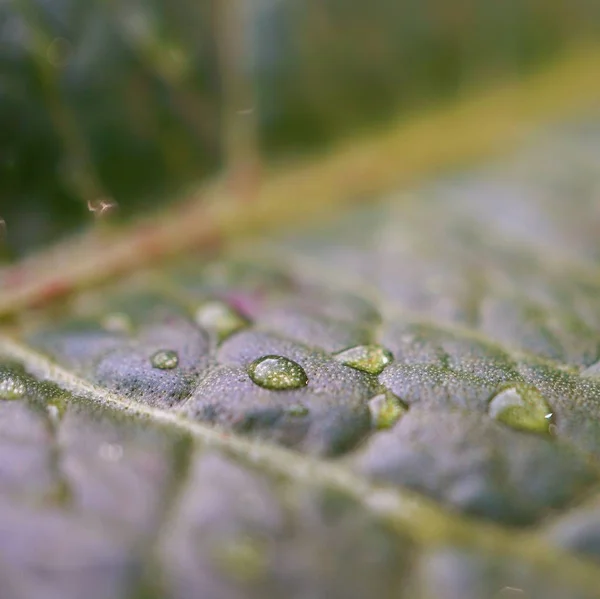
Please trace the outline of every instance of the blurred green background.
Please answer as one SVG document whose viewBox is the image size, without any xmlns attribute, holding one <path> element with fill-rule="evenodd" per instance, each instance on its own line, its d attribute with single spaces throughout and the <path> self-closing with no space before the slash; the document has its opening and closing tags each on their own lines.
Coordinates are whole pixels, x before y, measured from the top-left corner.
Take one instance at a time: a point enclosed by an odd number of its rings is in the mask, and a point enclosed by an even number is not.
<svg viewBox="0 0 600 599">
<path fill-rule="evenodd" d="M 424 106 L 456 94 L 466 86 L 487 82 L 540 65 L 569 44 L 598 33 L 600 1 L 590 0 L 9 0 L 0 5 L 0 215 L 7 223 L 5 246 L 13 257 L 45 243 L 91 219 L 86 202 L 109 196 L 119 205 L 118 219 L 152 207 L 185 187 L 223 169 L 227 163 L 257 153 L 269 160 L 280 160 L 313 151 L 368 127 L 385 126 L 386 120 L 402 111 L 409 117 Z"/>
</svg>

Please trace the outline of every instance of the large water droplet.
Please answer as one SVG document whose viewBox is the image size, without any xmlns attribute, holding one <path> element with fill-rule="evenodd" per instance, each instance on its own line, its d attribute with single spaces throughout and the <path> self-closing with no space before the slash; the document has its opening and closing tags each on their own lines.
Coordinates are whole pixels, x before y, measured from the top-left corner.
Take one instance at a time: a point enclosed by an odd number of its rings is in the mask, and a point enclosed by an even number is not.
<svg viewBox="0 0 600 599">
<path fill-rule="evenodd" d="M 219 340 L 222 340 L 234 333 L 248 326 L 248 321 L 236 311 L 228 305 L 219 301 L 213 301 L 204 304 L 198 308 L 195 315 L 195 319 L 198 325 L 210 332 L 215 333 Z"/>
<path fill-rule="evenodd" d="M 554 416 L 552 410 L 539 392 L 534 388 L 522 386 L 507 388 L 501 392 L 492 399 L 489 405 L 489 412 L 490 416 L 503 423 L 517 429 L 541 433 L 548 433 L 553 422 Z"/>
<path fill-rule="evenodd" d="M 406 412 L 407 408 L 400 399 L 391 393 L 387 393 L 376 396 L 369 401 L 369 408 L 371 415 L 373 426 L 379 429 L 391 428 Z"/>
<path fill-rule="evenodd" d="M 271 355 L 259 358 L 248 366 L 248 372 L 251 379 L 258 385 L 265 388 L 275 390 L 285 390 L 301 388 L 308 384 L 308 378 L 306 373 L 300 365 L 293 361 L 281 356 Z"/>
<path fill-rule="evenodd" d="M 179 358 L 177 352 L 170 350 L 158 350 L 151 358 L 152 367 L 165 370 L 169 369 L 173 369 L 177 367 L 179 363 Z"/>
<path fill-rule="evenodd" d="M 0 399 L 5 400 L 15 400 L 24 397 L 27 391 L 26 385 L 18 376 L 6 373 L 7 374 L 0 375 Z"/>
<path fill-rule="evenodd" d="M 392 362 L 393 358 L 392 354 L 386 349 L 378 345 L 361 345 L 343 351 L 335 355 L 335 359 L 350 367 L 375 375 L 379 374 Z"/>
</svg>

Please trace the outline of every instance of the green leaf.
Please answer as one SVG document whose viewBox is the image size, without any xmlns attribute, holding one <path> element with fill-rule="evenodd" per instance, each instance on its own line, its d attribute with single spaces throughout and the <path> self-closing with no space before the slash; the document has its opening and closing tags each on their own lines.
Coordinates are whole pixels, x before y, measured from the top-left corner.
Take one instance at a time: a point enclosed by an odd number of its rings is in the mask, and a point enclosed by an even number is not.
<svg viewBox="0 0 600 599">
<path fill-rule="evenodd" d="M 354 209 L 299 232 L 251 238 L 210 261 L 198 254 L 153 268 L 97 291 L 89 291 L 49 311 L 26 312 L 11 336 L 1 338 L 0 405 L 2 536 L 0 555 L 5 597 L 275 597 L 286 596 L 451 598 L 462 597 L 597 598 L 600 585 L 600 513 L 596 494 L 600 480 L 600 385 L 593 366 L 600 360 L 600 326 L 597 216 L 593 209 L 600 176 L 597 166 L 600 136 L 589 120 L 585 127 L 565 127 L 530 141 L 511 157 L 418 185 L 412 192 Z M 351 348 L 374 345 L 387 362 L 373 371 L 340 360 Z M 382 396 L 399 403 L 398 415 L 382 429 L 369 401 Z M 501 418 L 505 404 L 526 416 Z"/>
<path fill-rule="evenodd" d="M 270 156 L 324 144 L 363 125 L 384 120 L 389 126 L 288 167 L 266 167 L 265 181 L 245 198 L 223 180 L 206 183 L 184 203 L 120 228 L 108 223 L 0 271 L 0 599 L 392 598 L 399 599 L 594 599 L 600 597 L 600 330 L 599 212 L 598 52 L 587 46 L 515 85 L 506 84 L 407 119 L 405 110 L 433 97 L 452 95 L 481 68 L 516 73 L 586 30 L 590 8 L 566 20 L 559 1 L 553 12 L 529 2 L 521 11 L 482 1 L 473 22 L 430 2 L 410 8 L 392 1 L 338 8 L 334 2 L 261 2 L 245 16 L 249 40 L 223 48 L 232 3 L 91 3 L 89 7 L 21 0 L 0 8 L 0 26 L 18 31 L 6 48 L 7 84 L 0 96 L 1 115 L 18 114 L 7 122 L 10 211 L 2 214 L 16 255 L 63 233 L 88 209 L 102 217 L 101 201 L 113 201 L 135 213 L 227 163 L 233 172 L 252 166 L 257 139 Z M 255 107 L 235 103 L 253 97 L 243 70 L 252 70 L 259 118 L 248 119 Z M 50 218 L 22 217 L 42 206 Z M 217 28 L 209 27 L 212 9 L 219 9 Z M 507 158 L 491 158 L 489 154 L 509 148 Z M 31 130 L 18 126 L 36 116 Z"/>
</svg>

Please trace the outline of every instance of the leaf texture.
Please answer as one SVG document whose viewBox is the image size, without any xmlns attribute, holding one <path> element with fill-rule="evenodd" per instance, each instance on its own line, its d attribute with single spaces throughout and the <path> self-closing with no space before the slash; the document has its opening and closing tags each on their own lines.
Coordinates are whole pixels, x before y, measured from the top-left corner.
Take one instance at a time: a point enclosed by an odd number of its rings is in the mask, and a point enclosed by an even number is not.
<svg viewBox="0 0 600 599">
<path fill-rule="evenodd" d="M 599 231 L 600 129 L 592 120 L 556 128 L 525 143 L 512 157 L 449 173 L 300 230 L 240 240 L 209 261 L 203 252 L 163 263 L 41 311 L 27 312 L 0 338 L 0 440 L 3 449 L 0 464 L 0 578 L 3 598 L 89 598 L 386 597 L 413 599 L 481 599 L 507 597 L 586 599 L 600 598 L 600 392 Z"/>
</svg>

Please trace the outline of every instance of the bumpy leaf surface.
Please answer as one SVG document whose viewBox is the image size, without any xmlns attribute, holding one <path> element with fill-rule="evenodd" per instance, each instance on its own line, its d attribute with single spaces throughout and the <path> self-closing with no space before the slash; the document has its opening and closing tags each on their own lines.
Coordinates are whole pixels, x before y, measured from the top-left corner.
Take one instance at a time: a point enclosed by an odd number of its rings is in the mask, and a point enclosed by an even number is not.
<svg viewBox="0 0 600 599">
<path fill-rule="evenodd" d="M 553 131 L 521 148 L 512 158 L 460 171 L 358 208 L 299 233 L 246 240 L 210 261 L 202 253 L 142 272 L 127 280 L 79 295 L 59 310 L 24 317 L 17 333 L 0 338 L 0 594 L 3 599 L 271 598 L 319 598 L 490 599 L 494 598 L 589 599 L 600 597 L 600 296 L 599 246 L 600 129 L 589 122 Z"/>
</svg>

